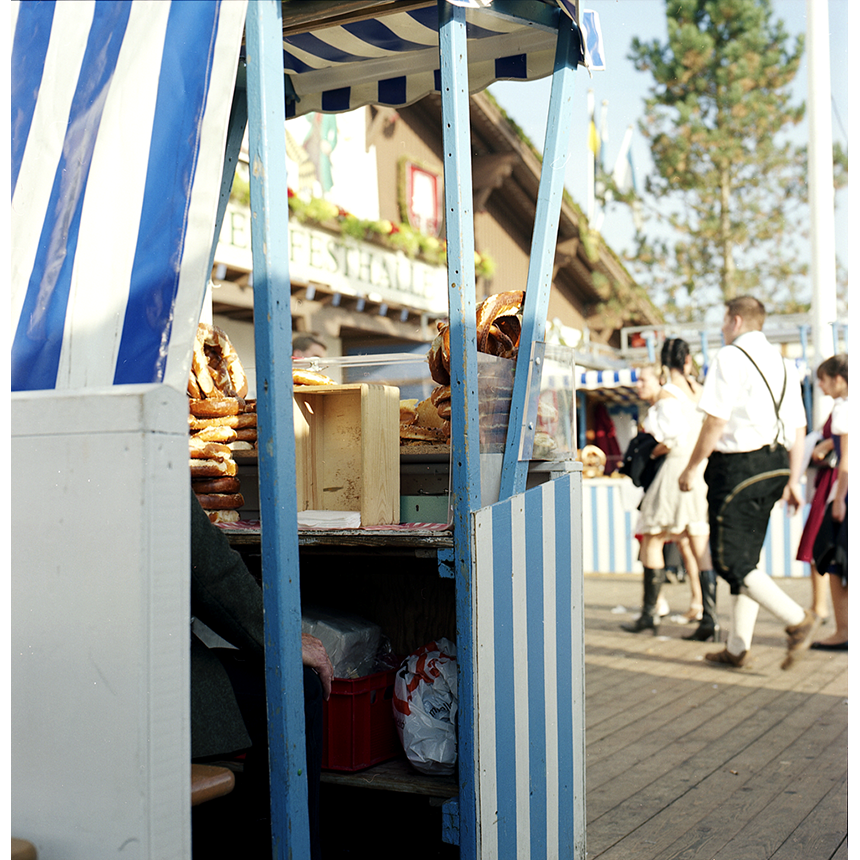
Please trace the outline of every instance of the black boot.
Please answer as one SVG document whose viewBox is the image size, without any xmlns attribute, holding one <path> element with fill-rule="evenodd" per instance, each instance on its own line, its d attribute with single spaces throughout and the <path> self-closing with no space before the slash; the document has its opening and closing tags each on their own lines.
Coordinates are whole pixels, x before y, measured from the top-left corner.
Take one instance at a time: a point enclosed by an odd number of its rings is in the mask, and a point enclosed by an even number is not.
<svg viewBox="0 0 860 860">
<path fill-rule="evenodd" d="M 716 588 L 717 584 L 716 575 L 713 570 L 699 571 L 702 594 L 703 613 L 702 619 L 697 629 L 691 635 L 682 637 L 686 640 L 701 641 L 718 641 L 720 632 L 716 611 Z"/>
<path fill-rule="evenodd" d="M 633 622 L 621 625 L 622 629 L 629 632 L 638 633 L 644 630 L 651 630 L 656 637 L 659 627 L 659 620 L 656 609 L 660 591 L 665 579 L 665 569 L 654 569 L 645 567 L 643 578 L 643 603 L 641 615 Z"/>
</svg>

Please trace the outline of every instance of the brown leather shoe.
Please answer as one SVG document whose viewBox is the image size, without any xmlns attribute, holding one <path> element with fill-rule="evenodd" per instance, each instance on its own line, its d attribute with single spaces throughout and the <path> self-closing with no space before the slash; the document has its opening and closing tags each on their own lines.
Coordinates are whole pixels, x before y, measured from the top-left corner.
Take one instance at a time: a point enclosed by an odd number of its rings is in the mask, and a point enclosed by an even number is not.
<svg viewBox="0 0 860 860">
<path fill-rule="evenodd" d="M 815 632 L 821 624 L 821 618 L 811 610 L 805 610 L 804 620 L 799 624 L 785 628 L 788 639 L 788 647 L 786 657 L 781 665 L 782 670 L 790 668 L 810 646 Z"/>
<path fill-rule="evenodd" d="M 746 650 L 737 655 L 732 654 L 726 648 L 719 652 L 713 652 L 705 654 L 705 659 L 710 662 L 730 665 L 736 668 L 741 668 L 746 664 L 747 660 L 748 651 Z"/>
</svg>

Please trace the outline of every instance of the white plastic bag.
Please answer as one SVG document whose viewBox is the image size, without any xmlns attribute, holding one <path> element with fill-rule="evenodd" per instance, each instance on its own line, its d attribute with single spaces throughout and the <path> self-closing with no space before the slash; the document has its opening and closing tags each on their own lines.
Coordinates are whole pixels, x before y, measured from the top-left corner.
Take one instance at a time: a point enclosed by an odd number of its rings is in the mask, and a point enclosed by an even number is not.
<svg viewBox="0 0 860 860">
<path fill-rule="evenodd" d="M 394 719 L 402 745 L 409 761 L 420 772 L 432 775 L 448 775 L 454 772 L 457 754 L 456 717 L 458 707 L 456 649 L 455 644 L 443 638 L 424 645 L 403 661 L 395 679 L 393 702 Z"/>
</svg>

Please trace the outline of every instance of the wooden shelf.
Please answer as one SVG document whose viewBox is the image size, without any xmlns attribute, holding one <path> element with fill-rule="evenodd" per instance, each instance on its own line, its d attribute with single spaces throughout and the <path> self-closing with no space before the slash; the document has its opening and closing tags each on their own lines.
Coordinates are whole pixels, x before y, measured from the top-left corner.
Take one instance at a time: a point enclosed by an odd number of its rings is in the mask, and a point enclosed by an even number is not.
<svg viewBox="0 0 860 860">
<path fill-rule="evenodd" d="M 458 796 L 458 784 L 455 776 L 431 776 L 422 774 L 411 767 L 406 758 L 401 757 L 355 773 L 328 771 L 323 771 L 321 777 L 322 783 L 424 795 L 432 797 L 448 798 Z"/>
<path fill-rule="evenodd" d="M 300 529 L 298 535 L 300 549 L 324 548 L 328 549 L 347 548 L 351 551 L 360 551 L 364 550 L 379 552 L 380 550 L 430 552 L 453 547 L 453 533 L 449 530 L 423 530 L 417 529 L 387 530 L 383 529 L 321 530 Z M 232 530 L 228 528 L 222 529 L 232 546 L 258 546 L 261 541 L 261 534 L 259 529 Z"/>
</svg>

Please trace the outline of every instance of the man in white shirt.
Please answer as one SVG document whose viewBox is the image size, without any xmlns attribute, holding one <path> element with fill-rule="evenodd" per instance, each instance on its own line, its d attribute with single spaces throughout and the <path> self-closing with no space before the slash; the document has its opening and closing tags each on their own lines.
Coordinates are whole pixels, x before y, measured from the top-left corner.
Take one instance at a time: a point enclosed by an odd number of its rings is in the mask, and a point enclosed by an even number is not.
<svg viewBox="0 0 860 860">
<path fill-rule="evenodd" d="M 708 661 L 742 667 L 747 661 L 759 605 L 765 607 L 785 624 L 789 649 L 781 668 L 786 669 L 810 646 L 819 618 L 786 595 L 758 565 L 773 505 L 781 498 L 796 510 L 803 504 L 799 482 L 802 469 L 806 422 L 797 372 L 765 338 L 762 329 L 766 314 L 763 304 L 753 297 L 745 296 L 728 301 L 722 329 L 726 346 L 720 349 L 709 369 L 699 407 L 707 414 L 687 467 L 678 480 L 682 492 L 690 490 L 697 466 L 708 457 L 705 478 L 708 488 L 711 551 L 715 570 L 728 582 L 732 596 L 732 625 L 725 650 L 705 655 Z"/>
</svg>

